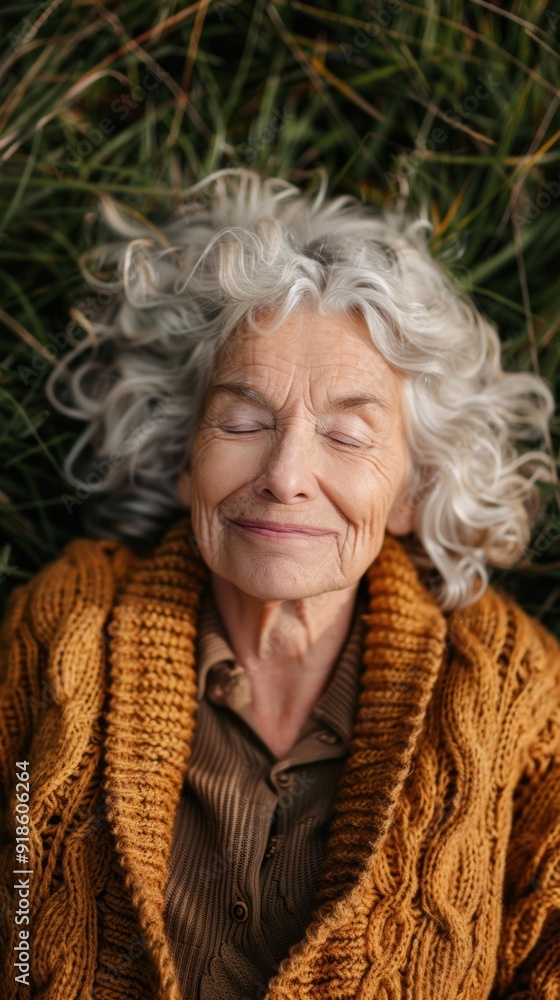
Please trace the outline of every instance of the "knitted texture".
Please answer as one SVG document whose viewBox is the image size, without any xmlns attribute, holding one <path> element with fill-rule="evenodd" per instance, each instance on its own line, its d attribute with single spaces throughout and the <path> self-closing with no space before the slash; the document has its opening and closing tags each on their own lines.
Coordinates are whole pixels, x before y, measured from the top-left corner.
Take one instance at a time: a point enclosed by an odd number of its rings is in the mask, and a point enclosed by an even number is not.
<svg viewBox="0 0 560 1000">
<path fill-rule="evenodd" d="M 491 589 L 471 608 L 443 615 L 400 542 L 386 534 L 383 548 L 367 572 L 369 603 L 356 723 L 332 814 L 315 911 L 303 939 L 293 946 L 266 990 L 268 1000 L 560 1000 L 560 649 L 552 636 L 505 595 Z M 118 542 L 79 538 L 11 596 L 0 635 L 0 892 L 0 996 L 10 999 L 180 1000 L 180 991 L 164 929 L 164 897 L 175 816 L 193 742 L 197 715 L 195 646 L 199 603 L 209 572 L 193 547 L 190 520 L 176 521 L 149 556 L 139 557 Z M 30 890 L 31 989 L 15 982 L 16 779 L 15 761 L 30 761 Z"/>
</svg>

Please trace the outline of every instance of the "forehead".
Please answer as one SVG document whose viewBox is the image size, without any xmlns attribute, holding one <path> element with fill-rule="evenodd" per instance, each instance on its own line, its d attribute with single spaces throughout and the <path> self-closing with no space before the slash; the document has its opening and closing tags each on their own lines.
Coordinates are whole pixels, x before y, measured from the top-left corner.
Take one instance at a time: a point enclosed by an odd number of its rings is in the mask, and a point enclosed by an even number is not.
<svg viewBox="0 0 560 1000">
<path fill-rule="evenodd" d="M 341 376 L 384 379 L 397 375 L 375 348 L 365 320 L 356 310 L 348 315 L 342 312 L 321 313 L 311 308 L 302 308 L 274 329 L 269 326 L 269 314 L 259 314 L 258 322 L 265 332 L 256 331 L 243 325 L 233 333 L 219 353 L 214 366 L 215 375 L 222 375 L 227 372 L 265 374 L 267 368 L 280 372 L 316 375 L 320 372 L 331 377 Z"/>
</svg>

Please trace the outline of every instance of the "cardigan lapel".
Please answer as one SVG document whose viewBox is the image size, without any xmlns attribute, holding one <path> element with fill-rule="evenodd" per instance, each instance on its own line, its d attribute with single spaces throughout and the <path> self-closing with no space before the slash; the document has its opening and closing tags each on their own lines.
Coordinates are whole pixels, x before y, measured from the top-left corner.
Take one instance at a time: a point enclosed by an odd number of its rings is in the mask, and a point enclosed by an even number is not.
<svg viewBox="0 0 560 1000">
<path fill-rule="evenodd" d="M 319 890 L 316 895 L 315 909 L 303 939 L 292 946 L 274 978 L 270 979 L 264 1000 L 281 1000 L 298 995 L 302 982 L 311 982 L 325 1000 L 353 1000 L 362 994 L 360 984 L 369 971 L 366 943 L 373 913 L 379 900 L 379 870 L 391 871 L 390 855 L 381 866 L 380 862 L 407 776 L 413 771 L 417 748 L 434 686 L 446 659 L 447 622 L 437 603 L 419 580 L 418 572 L 403 546 L 392 536 L 386 535 L 381 551 L 367 572 L 369 601 L 357 713 L 348 758 L 340 778 L 326 842 Z M 340 955 L 353 957 L 341 964 Z"/>
<path fill-rule="evenodd" d="M 191 518 L 184 517 L 170 528 L 151 556 L 136 561 L 116 601 L 111 629 L 105 780 L 108 817 L 114 833 L 116 850 L 149 947 L 159 965 L 164 1000 L 179 1000 L 180 994 L 164 929 L 164 899 L 175 817 L 193 743 L 197 707 L 196 640 L 199 602 L 210 572 L 192 546 Z M 406 777 L 410 771 L 432 690 L 443 661 L 447 620 L 419 580 L 416 568 L 398 540 L 386 535 L 381 552 L 367 571 L 369 601 L 357 713 L 353 735 L 331 818 L 315 912 L 304 938 L 292 947 L 269 986 L 266 1000 L 290 996 L 290 987 L 301 980 L 302 970 L 323 968 L 329 941 L 346 933 L 355 940 L 359 922 L 366 919 L 362 900 L 372 859 L 381 849 Z"/>
<path fill-rule="evenodd" d="M 196 558 L 190 549 L 191 529 L 187 518 L 175 523 L 151 555 L 136 562 L 115 603 L 110 630 L 112 639 L 109 649 L 109 699 L 107 718 L 105 785 L 108 816 L 125 881 L 145 935 L 147 945 L 160 970 L 162 1000 L 180 1000 L 181 995 L 165 933 L 164 918 L 164 898 L 174 822 L 193 741 L 195 727 L 197 682 L 195 667 L 196 625 L 201 594 L 208 572 L 200 557 Z"/>
<path fill-rule="evenodd" d="M 348 761 L 342 775 L 330 825 L 330 834 L 325 852 L 321 886 L 317 896 L 318 903 L 341 897 L 344 891 L 356 883 L 374 849 L 378 848 L 389 827 L 406 778 L 410 771 L 433 688 L 444 658 L 447 622 L 434 600 L 418 579 L 417 571 L 400 543 L 387 534 L 382 550 L 368 571 L 369 613 L 366 617 L 363 664 L 356 718 Z"/>
</svg>

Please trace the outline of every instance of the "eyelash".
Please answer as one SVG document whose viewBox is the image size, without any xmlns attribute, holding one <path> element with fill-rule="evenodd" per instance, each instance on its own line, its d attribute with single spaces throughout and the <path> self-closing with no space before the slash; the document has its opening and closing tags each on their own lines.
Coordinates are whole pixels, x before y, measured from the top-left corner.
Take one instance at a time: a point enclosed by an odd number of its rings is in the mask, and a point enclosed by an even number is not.
<svg viewBox="0 0 560 1000">
<path fill-rule="evenodd" d="M 272 429 L 264 427 L 262 428 L 257 428 L 250 430 L 236 430 L 226 427 L 221 428 L 228 433 L 239 435 L 250 434 L 255 433 L 263 429 Z M 357 449 L 363 446 L 360 444 L 356 444 L 344 441 L 334 438 L 330 439 L 349 448 L 355 448 Z"/>
</svg>

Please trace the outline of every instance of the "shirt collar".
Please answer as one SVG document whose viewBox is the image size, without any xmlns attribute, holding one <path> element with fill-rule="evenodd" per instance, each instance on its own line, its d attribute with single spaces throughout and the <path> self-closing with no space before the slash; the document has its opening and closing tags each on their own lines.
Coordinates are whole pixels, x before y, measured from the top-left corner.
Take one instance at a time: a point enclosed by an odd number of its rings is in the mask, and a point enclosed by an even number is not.
<svg viewBox="0 0 560 1000">
<path fill-rule="evenodd" d="M 197 654 L 196 658 L 198 678 L 198 691 L 197 698 L 200 702 L 207 693 L 207 681 L 209 672 L 213 667 L 226 663 L 233 667 L 236 661 L 236 657 L 227 638 L 225 627 L 218 610 L 210 584 L 205 591 L 201 604 L 199 620 L 199 630 L 197 642 Z"/>
</svg>

